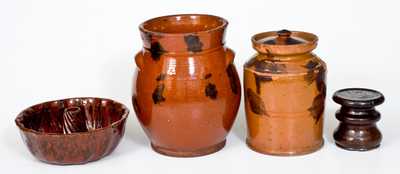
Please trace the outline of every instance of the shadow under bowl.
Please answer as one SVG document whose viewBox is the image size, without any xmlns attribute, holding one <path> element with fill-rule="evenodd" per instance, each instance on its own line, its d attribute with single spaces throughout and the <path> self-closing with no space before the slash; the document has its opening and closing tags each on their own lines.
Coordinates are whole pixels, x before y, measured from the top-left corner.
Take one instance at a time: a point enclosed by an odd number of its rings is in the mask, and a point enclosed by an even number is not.
<svg viewBox="0 0 400 174">
<path fill-rule="evenodd" d="M 124 134 L 126 118 L 128 117 L 129 110 L 125 105 L 109 99 L 97 98 L 71 98 L 46 102 L 32 106 L 22 111 L 15 120 L 16 125 L 19 127 L 23 140 L 32 154 L 38 159 L 47 163 L 63 165 L 72 164 L 81 164 L 97 160 L 111 153 L 119 143 Z"/>
</svg>

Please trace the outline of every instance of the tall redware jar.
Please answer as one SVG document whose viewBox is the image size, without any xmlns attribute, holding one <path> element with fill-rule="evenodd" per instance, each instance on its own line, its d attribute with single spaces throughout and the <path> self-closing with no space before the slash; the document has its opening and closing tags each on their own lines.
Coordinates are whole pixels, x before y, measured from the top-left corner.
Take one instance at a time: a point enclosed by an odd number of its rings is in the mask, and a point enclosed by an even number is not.
<svg viewBox="0 0 400 174">
<path fill-rule="evenodd" d="M 277 32 L 268 32 L 256 34 L 252 38 L 253 47 L 258 52 L 244 66 L 245 109 L 246 113 L 248 132 L 247 143 L 250 148 L 261 153 L 276 155 L 297 155 L 310 153 L 319 149 L 323 144 L 322 132 L 323 128 L 323 116 L 326 91 L 326 65 L 321 59 L 311 52 L 316 47 L 318 38 L 314 34 L 303 32 L 282 30 Z"/>
<path fill-rule="evenodd" d="M 158 17 L 148 20 L 140 25 L 141 36 L 144 44 L 143 49 L 136 55 L 135 60 L 138 68 L 134 86 L 132 100 L 136 114 L 140 122 L 151 142 L 152 148 L 157 152 L 171 156 L 186 157 L 206 155 L 217 151 L 224 147 L 227 135 L 231 128 L 236 116 L 240 102 L 241 93 L 239 77 L 233 63 L 234 52 L 224 46 L 224 35 L 228 22 L 224 19 L 217 16 L 190 14 Z"/>
</svg>

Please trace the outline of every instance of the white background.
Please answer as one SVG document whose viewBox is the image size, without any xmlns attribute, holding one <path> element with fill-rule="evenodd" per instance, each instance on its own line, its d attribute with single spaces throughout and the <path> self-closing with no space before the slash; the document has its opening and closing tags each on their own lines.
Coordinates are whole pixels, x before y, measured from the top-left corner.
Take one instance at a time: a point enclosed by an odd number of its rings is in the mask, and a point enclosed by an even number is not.
<svg viewBox="0 0 400 174">
<path fill-rule="evenodd" d="M 248 0 L 232 1 L 203 0 L 199 1 L 164 1 L 152 2 L 148 0 L 103 1 L 99 0 L 0 0 L 0 107 L 0 166 L 2 173 L 76 173 L 180 173 L 327 173 L 399 173 L 400 142 L 399 89 L 400 14 L 398 0 L 388 0 L 370 1 L 366 0 L 304 1 L 252 1 Z M 142 45 L 138 29 L 140 23 L 152 17 L 180 13 L 200 13 L 213 14 L 226 18 L 229 22 L 226 44 L 237 52 L 235 62 L 241 76 L 243 63 L 255 52 L 251 47 L 250 37 L 257 32 L 284 29 L 308 31 L 317 34 L 320 40 L 319 45 L 315 51 L 328 65 L 328 94 L 325 118 L 325 146 L 319 151 L 310 155 L 294 157 L 278 157 L 259 154 L 248 149 L 243 141 L 246 133 L 243 102 L 233 129 L 229 135 L 226 147 L 222 150 L 211 155 L 195 158 L 173 158 L 160 155 L 152 151 L 148 141 L 137 121 L 130 102 L 132 78 L 135 68 L 133 57 Z M 93 96 L 111 98 L 126 104 L 131 110 L 124 139 L 113 153 L 99 161 L 83 165 L 67 166 L 56 166 L 39 162 L 27 150 L 14 123 L 14 119 L 21 110 L 31 105 L 50 100 L 78 96 Z M 341 150 L 333 144 L 332 133 L 337 124 L 334 113 L 339 107 L 330 99 L 334 91 L 345 87 L 365 87 L 380 90 L 386 97 L 386 102 L 378 108 L 382 115 L 382 119 L 378 124 L 384 136 L 381 148 L 367 152 L 352 152 Z"/>
</svg>

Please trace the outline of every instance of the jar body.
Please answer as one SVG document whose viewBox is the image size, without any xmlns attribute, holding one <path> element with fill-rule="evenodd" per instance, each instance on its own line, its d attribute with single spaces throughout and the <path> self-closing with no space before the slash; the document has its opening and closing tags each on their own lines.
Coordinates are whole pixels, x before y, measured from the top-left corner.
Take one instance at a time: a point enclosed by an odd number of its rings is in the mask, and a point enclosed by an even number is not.
<svg viewBox="0 0 400 174">
<path fill-rule="evenodd" d="M 153 149 L 160 153 L 172 156 L 198 156 L 208 154 L 216 151 L 220 149 L 224 146 L 227 133 L 229 132 L 235 119 L 240 102 L 240 82 L 233 61 L 234 54 L 231 50 L 221 46 L 221 47 L 195 53 L 190 52 L 172 53 L 165 53 L 160 56 L 158 60 L 154 60 L 150 51 L 145 49 L 136 55 L 136 61 L 138 65 L 137 77 L 133 90 L 133 95 L 132 99 L 136 114 L 148 137 L 150 138 Z"/>
<path fill-rule="evenodd" d="M 282 55 L 258 54 L 253 57 L 244 66 L 244 77 L 245 107 L 248 131 L 247 142 L 250 148 L 258 152 L 276 155 L 297 155 L 310 153 L 319 149 L 323 144 L 322 132 L 323 128 L 323 115 L 326 92 L 326 64 L 313 53 L 308 52 L 303 54 L 293 55 Z"/>
</svg>

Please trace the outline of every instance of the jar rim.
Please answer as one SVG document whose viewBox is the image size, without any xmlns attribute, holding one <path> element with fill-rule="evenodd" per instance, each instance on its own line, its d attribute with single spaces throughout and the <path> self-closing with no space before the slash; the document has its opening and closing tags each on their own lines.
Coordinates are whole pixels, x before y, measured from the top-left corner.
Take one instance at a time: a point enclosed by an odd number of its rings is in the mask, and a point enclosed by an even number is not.
<svg viewBox="0 0 400 174">
<path fill-rule="evenodd" d="M 183 35 L 194 34 L 209 33 L 225 29 L 228 24 L 227 20 L 221 17 L 207 14 L 176 14 L 174 15 L 169 15 L 157 17 L 147 20 L 139 25 L 139 30 L 142 32 L 150 33 L 154 35 L 165 35 L 178 36 Z M 178 26 L 184 27 L 186 24 L 187 28 L 179 28 Z M 157 26 L 161 26 L 164 28 L 157 28 Z"/>
</svg>

